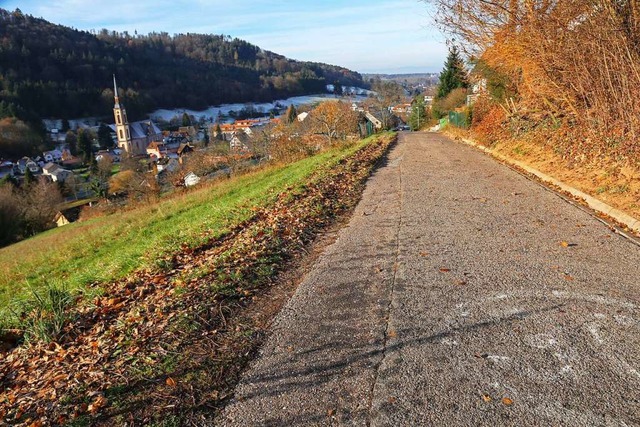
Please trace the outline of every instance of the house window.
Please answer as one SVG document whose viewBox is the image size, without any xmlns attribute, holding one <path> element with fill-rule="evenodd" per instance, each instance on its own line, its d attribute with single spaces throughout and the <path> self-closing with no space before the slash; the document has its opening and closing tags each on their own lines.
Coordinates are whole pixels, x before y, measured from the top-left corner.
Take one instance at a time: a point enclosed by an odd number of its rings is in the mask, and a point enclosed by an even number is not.
<svg viewBox="0 0 640 427">
<path fill-rule="evenodd" d="M 124 136 L 123 131 L 121 128 L 119 131 L 120 139 L 124 139 Z"/>
<path fill-rule="evenodd" d="M 119 110 L 117 113 L 116 111 L 116 120 L 117 124 L 121 124 L 121 118 Z"/>
<path fill-rule="evenodd" d="M 127 139 L 130 139 L 130 135 L 128 127 L 126 130 Z"/>
</svg>

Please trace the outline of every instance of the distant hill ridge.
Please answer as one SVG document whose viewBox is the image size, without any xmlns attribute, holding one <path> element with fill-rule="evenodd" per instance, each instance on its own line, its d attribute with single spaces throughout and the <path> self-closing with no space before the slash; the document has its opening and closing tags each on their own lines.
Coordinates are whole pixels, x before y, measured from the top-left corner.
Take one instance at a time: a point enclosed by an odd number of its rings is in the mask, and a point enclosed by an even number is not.
<svg viewBox="0 0 640 427">
<path fill-rule="evenodd" d="M 51 23 L 43 19 L 23 14 L 18 8 L 13 13 L 0 8 L 0 118 L 8 116 L 70 118 L 88 116 L 108 116 L 113 106 L 113 95 L 110 85 L 114 72 L 118 77 L 118 82 L 123 88 L 120 94 L 127 107 L 130 118 L 134 120 L 155 109 L 180 107 L 196 109 L 223 103 L 260 102 L 300 95 L 323 92 L 327 84 L 338 82 L 344 86 L 366 87 L 361 75 L 342 67 L 318 63 L 296 61 L 260 48 L 245 41 L 222 35 L 152 33 L 145 35 L 122 33 L 106 30 L 86 32 Z"/>
</svg>

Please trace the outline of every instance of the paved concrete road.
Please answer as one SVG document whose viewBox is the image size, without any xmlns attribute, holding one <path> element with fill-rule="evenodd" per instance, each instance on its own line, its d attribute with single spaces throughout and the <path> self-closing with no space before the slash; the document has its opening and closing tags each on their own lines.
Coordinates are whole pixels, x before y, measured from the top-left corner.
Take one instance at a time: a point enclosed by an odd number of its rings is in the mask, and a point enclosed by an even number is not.
<svg viewBox="0 0 640 427">
<path fill-rule="evenodd" d="M 386 165 L 373 175 L 351 222 L 340 232 L 337 242 L 329 247 L 275 322 L 272 334 L 237 388 L 236 396 L 219 419 L 219 424 L 233 426 L 282 425 L 489 426 L 640 426 L 640 247 L 615 234 L 591 216 L 479 152 L 435 134 L 412 133 L 401 136 Z"/>
</svg>

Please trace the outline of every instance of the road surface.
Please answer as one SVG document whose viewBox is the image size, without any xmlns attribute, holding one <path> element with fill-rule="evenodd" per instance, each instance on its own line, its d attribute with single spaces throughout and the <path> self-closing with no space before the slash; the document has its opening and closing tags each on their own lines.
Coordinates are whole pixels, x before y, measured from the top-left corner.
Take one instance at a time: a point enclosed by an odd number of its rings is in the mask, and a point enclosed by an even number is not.
<svg viewBox="0 0 640 427">
<path fill-rule="evenodd" d="M 325 251 L 276 320 L 268 340 L 239 383 L 235 396 L 217 421 L 223 426 L 296 426 L 321 425 L 394 426 L 639 426 L 640 418 L 640 248 L 560 197 L 473 149 L 436 134 L 406 132 L 370 181 L 350 223 L 340 231 L 336 242 Z"/>
</svg>

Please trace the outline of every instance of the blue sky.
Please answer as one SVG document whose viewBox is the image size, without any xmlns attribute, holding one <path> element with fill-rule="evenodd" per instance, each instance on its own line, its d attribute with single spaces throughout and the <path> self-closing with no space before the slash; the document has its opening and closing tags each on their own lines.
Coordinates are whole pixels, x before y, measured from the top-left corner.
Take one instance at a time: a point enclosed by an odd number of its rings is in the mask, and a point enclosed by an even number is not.
<svg viewBox="0 0 640 427">
<path fill-rule="evenodd" d="M 346 1 L 330 0 L 250 0 L 192 0 L 188 1 L 178 0 L 52 0 L 46 1 L 24 0 L 0 0 L 0 7 L 11 10 L 19 7 L 23 12 L 60 24 L 84 30 L 107 28 L 111 30 L 145 33 L 165 31 L 171 34 L 185 32 L 224 34 L 244 39 L 261 47 L 294 59 L 321 62 L 344 66 L 356 71 L 397 73 L 412 72 L 437 72 L 442 69 L 447 50 L 443 37 L 434 27 L 429 16 L 429 6 L 417 0 L 353 0 Z"/>
</svg>

